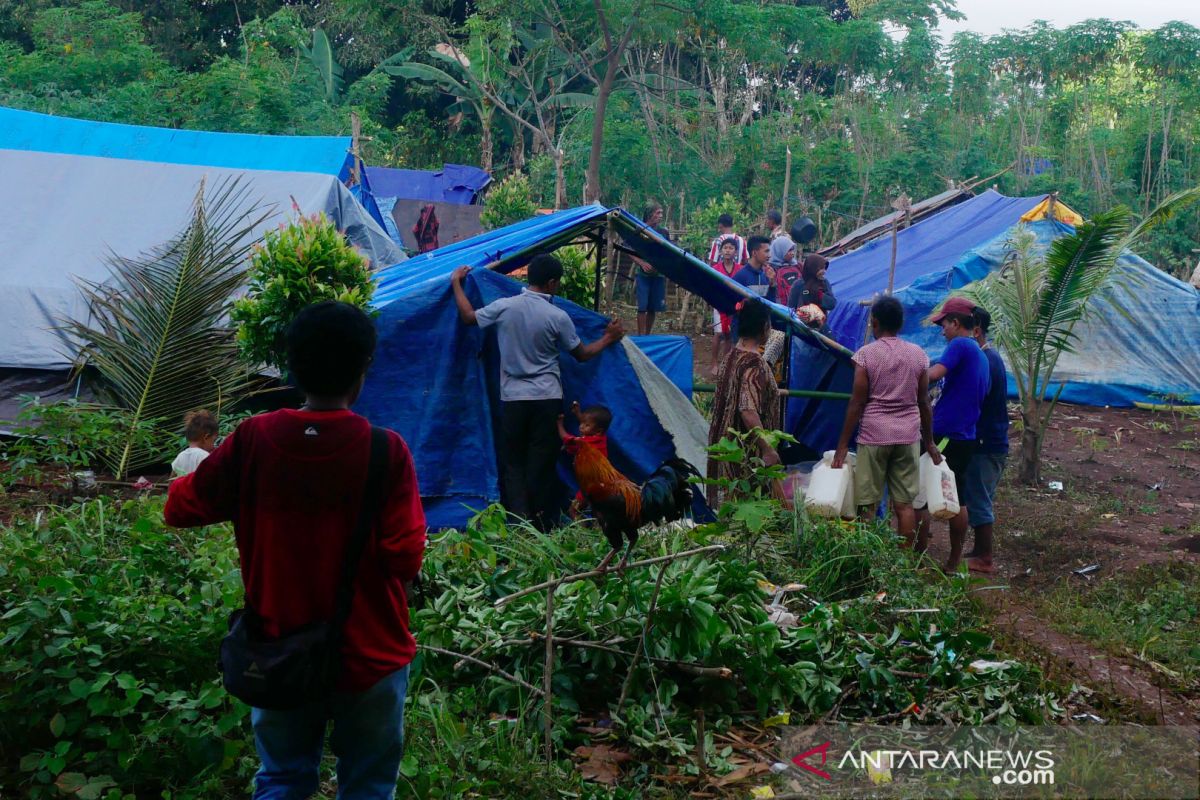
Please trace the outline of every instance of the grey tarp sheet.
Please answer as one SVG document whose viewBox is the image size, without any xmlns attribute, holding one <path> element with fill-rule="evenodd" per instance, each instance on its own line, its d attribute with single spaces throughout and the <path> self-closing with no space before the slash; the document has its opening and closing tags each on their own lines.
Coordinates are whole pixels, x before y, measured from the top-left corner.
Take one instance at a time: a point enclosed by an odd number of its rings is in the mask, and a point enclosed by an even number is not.
<svg viewBox="0 0 1200 800">
<path fill-rule="evenodd" d="M 291 218 L 293 198 L 303 214 L 325 211 L 378 268 L 399 263 L 405 256 L 335 177 L 321 174 L 234 169 L 0 149 L 0 366 L 53 370 L 70 366 L 71 354 L 55 328 L 64 317 L 79 317 L 87 312 L 76 281 L 103 281 L 108 277 L 107 254 L 136 256 L 174 237 L 188 221 L 190 208 L 202 178 L 211 186 L 228 177 L 242 176 L 248 188 L 247 202 L 259 202 L 274 210 L 262 226 L 263 232 Z"/>
</svg>

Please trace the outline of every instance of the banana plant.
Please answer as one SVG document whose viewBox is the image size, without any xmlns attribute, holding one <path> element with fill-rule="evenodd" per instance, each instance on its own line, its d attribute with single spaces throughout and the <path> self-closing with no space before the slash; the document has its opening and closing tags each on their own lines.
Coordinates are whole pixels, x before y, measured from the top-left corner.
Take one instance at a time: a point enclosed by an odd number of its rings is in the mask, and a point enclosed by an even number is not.
<svg viewBox="0 0 1200 800">
<path fill-rule="evenodd" d="M 1038 252 L 1035 234 L 1022 225 L 1008 242 L 1008 256 L 1002 268 L 959 292 L 992 315 L 992 335 L 1006 358 L 1013 375 L 1021 405 L 1023 424 L 1018 481 L 1027 485 L 1040 485 L 1041 451 L 1045 433 L 1065 384 L 1051 389 L 1060 355 L 1075 352 L 1080 342 L 1075 328 L 1103 303 L 1119 315 L 1128 316 L 1119 304 L 1119 293 L 1108 290 L 1130 287 L 1136 280 L 1134 272 L 1122 268 L 1117 260 L 1149 231 L 1200 199 L 1200 186 L 1172 195 L 1135 226 L 1132 211 L 1121 205 L 1079 225 L 1075 232 L 1057 239 L 1042 253 Z"/>
<path fill-rule="evenodd" d="M 109 258 L 110 278 L 104 282 L 80 284 L 89 309 L 85 321 L 64 320 L 64 330 L 81 346 L 75 360 L 77 369 L 91 368 L 98 379 L 97 391 L 110 409 L 121 410 L 129 422 L 127 431 L 114 444 L 105 459 L 118 480 L 154 462 L 155 454 L 145 446 L 144 426 L 153 425 L 165 431 L 177 429 L 186 411 L 204 407 L 219 412 L 251 393 L 257 381 L 239 357 L 234 331 L 226 324 L 234 293 L 243 282 L 247 257 L 270 211 L 248 196 L 248 189 L 237 178 L 224 180 L 207 193 L 203 180 L 197 190 L 188 223 L 174 239 L 150 251 L 133 257 L 112 254 Z"/>
<path fill-rule="evenodd" d="M 300 45 L 301 51 L 314 65 L 321 77 L 324 90 L 325 98 L 329 103 L 334 104 L 338 102 L 344 83 L 344 71 L 342 66 L 338 64 L 334 56 L 331 44 L 325 32 L 319 28 L 315 28 L 312 33 L 312 42 L 311 46 Z"/>
</svg>

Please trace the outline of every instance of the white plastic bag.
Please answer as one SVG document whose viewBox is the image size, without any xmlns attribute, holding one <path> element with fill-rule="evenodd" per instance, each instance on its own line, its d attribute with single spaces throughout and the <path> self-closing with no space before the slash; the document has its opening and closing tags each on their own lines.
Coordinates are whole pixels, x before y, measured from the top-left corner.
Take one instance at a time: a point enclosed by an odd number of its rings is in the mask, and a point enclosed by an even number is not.
<svg viewBox="0 0 1200 800">
<path fill-rule="evenodd" d="M 920 458 L 920 481 L 921 487 L 917 502 L 924 500 L 928 505 L 930 514 L 937 519 L 951 519 L 959 513 L 960 506 L 955 475 L 944 458 L 939 465 L 934 465 L 928 453 L 923 453 Z"/>
</svg>

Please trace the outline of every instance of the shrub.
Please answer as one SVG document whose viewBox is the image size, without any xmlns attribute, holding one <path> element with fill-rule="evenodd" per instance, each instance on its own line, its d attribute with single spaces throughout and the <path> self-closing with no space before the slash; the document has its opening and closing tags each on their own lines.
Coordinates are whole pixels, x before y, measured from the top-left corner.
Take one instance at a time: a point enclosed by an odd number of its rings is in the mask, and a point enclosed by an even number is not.
<svg viewBox="0 0 1200 800">
<path fill-rule="evenodd" d="M 485 197 L 484 208 L 479 219 L 485 229 L 490 230 L 500 228 L 533 217 L 537 212 L 537 207 L 532 200 L 529 180 L 524 174 L 514 173 L 503 181 L 489 189 Z"/>
<path fill-rule="evenodd" d="M 589 262 L 587 249 L 577 245 L 571 245 L 558 249 L 554 254 L 560 261 L 563 267 L 563 276 L 560 294 L 567 299 L 585 308 L 593 308 L 595 297 L 595 265 Z"/>
<path fill-rule="evenodd" d="M 682 242 L 684 247 L 701 258 L 707 258 L 710 245 L 717 232 L 717 221 L 721 214 L 730 213 L 734 220 L 734 230 L 747 239 L 754 222 L 749 212 L 741 201 L 730 193 L 725 193 L 720 199 L 710 199 L 706 205 L 693 213 L 685 231 Z"/>
<path fill-rule="evenodd" d="M 132 412 L 70 400 L 44 404 L 36 397 L 25 397 L 14 428 L 15 439 L 4 450 L 7 468 L 2 479 L 7 483 L 38 477 L 40 466 L 47 465 L 69 469 L 105 468 L 114 469 L 119 461 L 122 446 L 129 440 L 139 451 L 147 453 L 150 461 L 166 461 L 175 446 L 175 437 L 158 420 L 136 419 Z"/>
<path fill-rule="evenodd" d="M 225 527 L 187 533 L 168 529 L 162 524 L 161 499 L 120 503 L 96 499 L 38 521 L 20 521 L 0 531 L 0 616 L 4 621 L 0 649 L 0 791 L 36 798 L 61 798 L 60 787 L 82 798 L 141 796 L 211 799 L 244 788 L 253 766 L 246 707 L 230 699 L 221 688 L 214 662 L 229 610 L 240 604 L 242 592 L 232 534 Z"/>
<path fill-rule="evenodd" d="M 299 311 L 310 304 L 327 300 L 338 300 L 366 309 L 372 296 L 373 284 L 367 259 L 347 242 L 331 220 L 321 213 L 299 219 L 266 234 L 262 245 L 255 248 L 251 260 L 247 296 L 235 302 L 231 317 L 238 326 L 237 339 L 243 358 L 253 365 L 268 365 L 285 370 L 283 337 L 287 327 Z"/>
</svg>

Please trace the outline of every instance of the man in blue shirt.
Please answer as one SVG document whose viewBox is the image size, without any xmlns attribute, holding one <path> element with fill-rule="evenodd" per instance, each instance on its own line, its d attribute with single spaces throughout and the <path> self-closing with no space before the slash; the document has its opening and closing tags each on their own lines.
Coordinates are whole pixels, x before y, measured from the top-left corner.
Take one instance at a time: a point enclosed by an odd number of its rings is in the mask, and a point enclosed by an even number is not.
<svg viewBox="0 0 1200 800">
<path fill-rule="evenodd" d="M 502 469 L 502 496 L 507 510 L 531 521 L 544 532 L 554 527 L 562 488 L 555 475 L 560 444 L 556 423 L 564 405 L 558 353 L 567 351 L 579 362 L 589 361 L 625 335 L 619 321 L 610 322 L 601 338 L 591 343 L 581 342 L 569 315 L 552 301 L 560 288 L 564 269 L 553 255 L 541 254 L 530 260 L 527 273 L 529 286 L 518 295 L 502 298 L 476 310 L 462 287 L 471 267 L 464 266 L 455 270 L 450 278 L 461 323 L 496 329 L 500 363 L 501 415 L 498 448 Z"/>
<path fill-rule="evenodd" d="M 1007 384 L 1005 365 L 999 353 L 989 344 L 987 336 L 991 320 L 987 311 L 981 307 L 975 307 L 976 326 L 974 337 L 982 349 L 989 367 L 990 385 L 976 426 L 977 442 L 976 449 L 961 485 L 960 495 L 968 508 L 968 524 L 975 530 L 974 547 L 966 558 L 969 570 L 988 574 L 993 571 L 993 529 L 994 523 L 993 498 L 1006 464 L 1009 447 L 1008 431 Z"/>
<path fill-rule="evenodd" d="M 940 326 L 948 345 L 941 357 L 928 371 L 929 384 L 945 379 L 942 394 L 933 411 L 932 427 L 935 442 L 947 441 L 942 453 L 955 476 L 957 485 L 962 486 L 976 446 L 976 427 L 989 386 L 989 370 L 987 358 L 973 337 L 975 329 L 974 304 L 964 298 L 954 297 L 947 300 L 931 321 Z M 951 547 L 945 569 L 952 572 L 960 564 L 968 523 L 968 508 L 960 491 L 960 513 L 948 521 Z M 929 534 L 928 512 L 926 508 L 921 515 L 917 550 L 923 551 L 928 544 Z"/>
<path fill-rule="evenodd" d="M 751 236 L 748 243 L 749 258 L 745 266 L 733 275 L 733 280 L 745 287 L 760 297 L 770 301 L 775 301 L 775 276 L 774 271 L 769 265 L 770 242 L 767 238 L 760 236 Z"/>
</svg>

